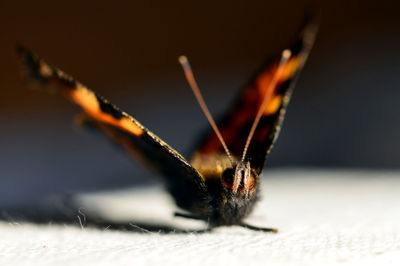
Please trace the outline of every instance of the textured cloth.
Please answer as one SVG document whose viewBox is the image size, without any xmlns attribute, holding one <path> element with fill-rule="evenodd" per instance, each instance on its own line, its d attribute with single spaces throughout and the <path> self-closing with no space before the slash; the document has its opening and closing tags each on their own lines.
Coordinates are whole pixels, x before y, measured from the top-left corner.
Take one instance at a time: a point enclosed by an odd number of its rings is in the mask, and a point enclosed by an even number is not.
<svg viewBox="0 0 400 266">
<path fill-rule="evenodd" d="M 266 172 L 262 182 L 262 197 L 253 214 L 248 220 L 249 224 L 279 228 L 280 232 L 276 234 L 259 232 L 237 227 L 222 227 L 210 232 L 199 233 L 185 232 L 157 233 L 157 231 L 128 232 L 115 230 L 88 228 L 82 220 L 82 227 L 63 225 L 41 225 L 5 222 L 0 223 L 0 265 L 216 265 L 400 265 L 400 172 L 366 171 L 336 171 L 282 170 Z M 81 212 L 88 216 L 95 214 L 113 221 L 125 221 L 135 227 L 137 223 L 161 224 L 184 229 L 204 228 L 204 223 L 171 216 L 176 208 L 167 194 L 161 188 L 140 188 L 140 189 L 81 195 L 77 199 Z"/>
</svg>

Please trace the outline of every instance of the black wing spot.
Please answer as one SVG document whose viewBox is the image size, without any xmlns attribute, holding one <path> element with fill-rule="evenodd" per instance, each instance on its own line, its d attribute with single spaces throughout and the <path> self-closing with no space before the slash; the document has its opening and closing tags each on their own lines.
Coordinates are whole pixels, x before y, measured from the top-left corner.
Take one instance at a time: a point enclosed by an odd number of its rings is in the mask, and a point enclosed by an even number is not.
<svg viewBox="0 0 400 266">
<path fill-rule="evenodd" d="M 26 48 L 20 45 L 17 45 L 16 48 L 17 53 L 20 57 L 24 64 L 22 65 L 26 66 L 26 70 L 28 73 L 29 78 L 33 80 L 36 80 L 43 84 L 47 84 L 48 83 L 48 79 L 41 74 L 40 71 L 40 59 Z"/>
<path fill-rule="evenodd" d="M 120 120 L 123 116 L 122 112 L 117 108 L 106 100 L 104 99 L 100 96 L 96 95 L 97 100 L 99 103 L 100 108 L 102 112 L 109 114 L 115 118 L 116 119 Z"/>
<path fill-rule="evenodd" d="M 28 77 L 33 81 L 37 81 L 45 86 L 51 84 L 53 78 L 57 78 L 62 84 L 68 88 L 76 88 L 77 83 L 74 79 L 60 70 L 53 67 L 48 64 L 42 59 L 37 55 L 33 53 L 28 49 L 21 45 L 17 45 L 16 48 L 17 53 L 20 57 L 28 73 Z"/>
</svg>

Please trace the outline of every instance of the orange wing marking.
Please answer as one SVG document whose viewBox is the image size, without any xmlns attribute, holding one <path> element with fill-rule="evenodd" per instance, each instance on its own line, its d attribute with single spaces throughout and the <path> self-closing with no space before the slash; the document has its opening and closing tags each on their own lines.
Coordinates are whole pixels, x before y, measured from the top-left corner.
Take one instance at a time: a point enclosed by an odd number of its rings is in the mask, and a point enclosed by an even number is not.
<svg viewBox="0 0 400 266">
<path fill-rule="evenodd" d="M 101 122 L 114 126 L 132 134 L 138 137 L 144 133 L 144 130 L 127 117 L 123 116 L 119 119 L 114 118 L 112 115 L 102 112 L 97 98 L 94 92 L 90 91 L 85 87 L 78 83 L 77 86 L 74 90 L 68 89 L 64 90 L 68 96 L 72 99 L 72 101 L 79 105 L 91 116 L 95 119 Z"/>
</svg>

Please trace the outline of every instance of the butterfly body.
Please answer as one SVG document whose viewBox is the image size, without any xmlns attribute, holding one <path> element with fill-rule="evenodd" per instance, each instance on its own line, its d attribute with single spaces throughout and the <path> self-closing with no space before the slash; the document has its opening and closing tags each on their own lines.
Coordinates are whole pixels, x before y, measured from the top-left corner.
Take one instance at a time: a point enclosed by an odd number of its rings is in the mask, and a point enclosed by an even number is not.
<svg viewBox="0 0 400 266">
<path fill-rule="evenodd" d="M 232 193 L 232 190 L 227 188 L 223 181 L 215 186 L 214 197 L 212 205 L 214 210 L 210 223 L 214 225 L 238 225 L 242 224 L 244 219 L 251 213 L 258 198 L 258 191 L 256 185 L 254 187 L 249 193 L 240 191 L 236 193 Z M 230 172 L 233 171 L 232 167 L 231 169 L 226 170 Z"/>
<path fill-rule="evenodd" d="M 238 183 L 238 188 L 235 192 L 232 190 L 235 173 L 238 166 L 234 168 L 230 167 L 223 168 L 223 164 L 213 169 L 224 169 L 221 171 L 216 171 L 213 173 L 208 172 L 208 175 L 204 175 L 205 183 L 209 197 L 204 200 L 200 206 L 188 211 L 196 218 L 201 219 L 207 222 L 212 226 L 229 225 L 239 225 L 243 223 L 243 219 L 251 213 L 258 198 L 258 191 L 257 189 L 259 177 L 252 173 L 250 182 L 251 188 L 246 191 L 244 182 Z"/>
<path fill-rule="evenodd" d="M 51 87 L 59 91 L 68 99 L 82 108 L 82 112 L 79 116 L 79 121 L 99 130 L 144 164 L 156 170 L 162 176 L 167 189 L 175 200 L 176 204 L 186 212 L 178 216 L 204 220 L 211 227 L 223 225 L 239 225 L 257 229 L 244 223 L 244 219 L 251 213 L 259 196 L 260 175 L 267 157 L 278 135 L 297 75 L 303 67 L 313 42 L 316 31 L 315 24 L 306 24 L 299 39 L 282 54 L 269 60 L 240 92 L 232 108 L 225 113 L 217 124 L 220 136 L 211 131 L 204 135 L 188 160 L 134 118 L 65 73 L 23 47 L 18 47 L 17 51 L 21 58 L 30 78 L 42 87 Z M 222 137 L 227 144 L 220 142 Z M 226 145 L 232 150 L 229 154 Z"/>
</svg>

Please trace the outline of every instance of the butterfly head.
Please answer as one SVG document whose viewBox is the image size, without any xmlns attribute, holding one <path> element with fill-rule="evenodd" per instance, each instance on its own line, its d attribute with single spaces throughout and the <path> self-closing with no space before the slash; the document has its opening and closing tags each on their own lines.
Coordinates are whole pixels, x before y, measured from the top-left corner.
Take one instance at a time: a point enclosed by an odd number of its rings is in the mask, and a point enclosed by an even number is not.
<svg viewBox="0 0 400 266">
<path fill-rule="evenodd" d="M 224 188 L 234 195 L 242 195 L 246 197 L 246 199 L 250 195 L 254 193 L 258 179 L 257 174 L 252 171 L 251 167 L 249 162 L 238 162 L 234 168 L 230 168 L 225 170 L 222 175 L 221 180 Z"/>
</svg>

